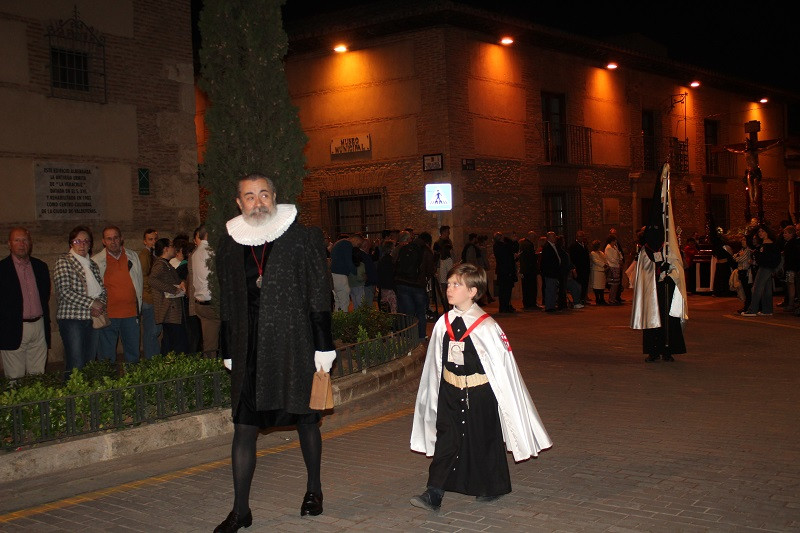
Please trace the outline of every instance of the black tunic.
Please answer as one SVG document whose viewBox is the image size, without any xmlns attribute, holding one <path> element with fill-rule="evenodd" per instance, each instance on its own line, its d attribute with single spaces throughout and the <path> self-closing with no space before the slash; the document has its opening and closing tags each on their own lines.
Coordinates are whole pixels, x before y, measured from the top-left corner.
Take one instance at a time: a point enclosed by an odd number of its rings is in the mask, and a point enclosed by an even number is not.
<svg viewBox="0 0 800 533">
<path fill-rule="evenodd" d="M 234 417 L 234 423 L 258 426 L 263 429 L 271 427 L 288 426 L 306 423 L 317 423 L 321 420 L 319 412 L 313 412 L 309 414 L 288 413 L 285 409 L 263 410 L 259 411 L 256 407 L 256 391 L 258 327 L 260 289 L 256 283 L 259 273 L 256 257 L 260 263 L 263 254 L 262 268 L 266 268 L 266 261 L 272 247 L 272 243 L 265 243 L 264 245 L 243 247 L 245 255 L 244 259 L 248 309 L 248 343 L 245 378 L 243 382 L 238 408 Z"/>
<path fill-rule="evenodd" d="M 676 287 L 674 280 L 667 275 L 664 280 L 656 282 L 656 290 L 662 327 L 643 330 L 643 352 L 653 356 L 662 355 L 683 354 L 687 352 L 680 319 L 669 315 L 669 310 Z"/>
<path fill-rule="evenodd" d="M 483 385 L 462 390 L 441 379 L 440 384 L 436 423 L 437 437 L 433 459 L 429 471 L 428 486 L 474 496 L 496 496 L 512 492 L 505 448 L 496 399 L 488 383 Z M 443 367 L 457 375 L 485 374 L 470 337 L 465 338 L 464 365 L 458 365 L 447 361 L 449 337 L 445 334 L 443 340 Z M 460 339 L 466 329 L 463 319 L 458 317 L 451 323 L 456 338 Z"/>
</svg>

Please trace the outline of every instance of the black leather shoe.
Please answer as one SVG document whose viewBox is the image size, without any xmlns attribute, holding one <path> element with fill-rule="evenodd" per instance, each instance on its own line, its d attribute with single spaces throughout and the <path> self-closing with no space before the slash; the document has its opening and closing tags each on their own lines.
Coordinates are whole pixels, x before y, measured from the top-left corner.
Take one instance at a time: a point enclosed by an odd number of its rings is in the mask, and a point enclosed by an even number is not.
<svg viewBox="0 0 800 533">
<path fill-rule="evenodd" d="M 323 495 L 321 492 L 317 493 L 313 492 L 307 492 L 305 495 L 302 503 L 300 513 L 302 517 L 308 515 L 315 516 L 320 515 L 323 511 Z"/>
<path fill-rule="evenodd" d="M 248 528 L 252 523 L 252 512 L 248 510 L 247 514 L 243 516 L 238 515 L 235 511 L 231 511 L 225 520 L 214 529 L 213 533 L 236 533 L 241 527 Z"/>
<path fill-rule="evenodd" d="M 496 495 L 494 496 L 476 496 L 476 498 L 475 498 L 477 502 L 485 503 L 492 502 L 501 498 L 501 495 Z"/>
<path fill-rule="evenodd" d="M 426 509 L 430 511 L 437 511 L 440 509 L 441 501 L 441 497 L 437 497 L 431 490 L 426 490 L 425 492 L 418 496 L 411 498 L 410 502 L 413 506 Z"/>
<path fill-rule="evenodd" d="M 651 363 L 649 362 L 655 362 L 659 360 L 661 356 L 657 355 L 649 355 L 645 360 L 645 362 Z"/>
<path fill-rule="evenodd" d="M 670 354 L 666 354 L 662 356 L 662 360 L 666 362 L 674 362 L 675 360 Z"/>
</svg>

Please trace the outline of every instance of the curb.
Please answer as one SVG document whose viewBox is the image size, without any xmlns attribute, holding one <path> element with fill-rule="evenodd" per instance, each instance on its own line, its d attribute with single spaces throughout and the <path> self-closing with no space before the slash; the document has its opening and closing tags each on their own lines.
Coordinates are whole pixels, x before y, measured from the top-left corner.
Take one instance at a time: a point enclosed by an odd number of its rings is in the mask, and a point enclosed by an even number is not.
<svg viewBox="0 0 800 533">
<path fill-rule="evenodd" d="M 197 414 L 185 415 L 133 428 L 56 443 L 4 454 L 0 458 L 0 483 L 9 482 L 63 471 L 117 458 L 128 456 L 233 432 L 230 408 L 219 408 Z M 335 406 L 341 406 L 407 380 L 418 377 L 426 352 L 425 347 L 421 345 L 403 357 L 380 366 L 369 372 L 347 376 L 334 380 L 332 384 Z"/>
</svg>

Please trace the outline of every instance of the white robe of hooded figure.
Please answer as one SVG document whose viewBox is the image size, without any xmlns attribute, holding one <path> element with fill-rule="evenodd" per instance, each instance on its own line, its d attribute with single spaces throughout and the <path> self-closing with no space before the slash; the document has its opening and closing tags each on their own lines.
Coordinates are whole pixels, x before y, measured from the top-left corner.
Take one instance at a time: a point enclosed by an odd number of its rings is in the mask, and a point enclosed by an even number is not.
<svg viewBox="0 0 800 533">
<path fill-rule="evenodd" d="M 636 272 L 634 280 L 634 292 L 630 327 L 636 330 L 658 328 L 662 326 L 656 291 L 656 284 L 655 273 L 657 265 L 651 260 L 642 246 L 636 262 Z M 662 178 L 661 201 L 666 207 L 664 227 L 670 228 L 666 236 L 666 255 L 665 260 L 670 264 L 670 270 L 666 275 L 672 278 L 676 285 L 669 309 L 669 316 L 680 318 L 682 328 L 688 319 L 688 304 L 683 262 L 680 252 L 672 209 L 671 195 L 669 189 L 668 174 Z"/>
<path fill-rule="evenodd" d="M 507 450 L 513 454 L 514 460 L 518 462 L 537 456 L 539 451 L 551 447 L 552 443 L 544 427 L 523 380 L 504 332 L 493 318 L 487 317 L 470 335 L 498 404 L 498 413 Z M 417 395 L 410 445 L 411 449 L 432 458 L 435 450 L 438 398 L 443 366 L 442 352 L 443 338 L 447 333 L 445 320 L 448 315 L 461 316 L 467 329 L 485 313 L 476 303 L 463 313 L 455 308 L 439 318 L 433 329 Z"/>
</svg>

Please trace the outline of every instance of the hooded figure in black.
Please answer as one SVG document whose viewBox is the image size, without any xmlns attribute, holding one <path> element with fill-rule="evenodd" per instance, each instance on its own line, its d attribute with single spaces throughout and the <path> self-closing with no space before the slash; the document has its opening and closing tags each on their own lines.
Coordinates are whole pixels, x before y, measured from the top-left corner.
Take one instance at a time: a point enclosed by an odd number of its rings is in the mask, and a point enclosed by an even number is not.
<svg viewBox="0 0 800 533">
<path fill-rule="evenodd" d="M 683 325 L 688 318 L 685 281 L 682 261 L 676 235 L 669 188 L 669 165 L 665 164 L 655 184 L 652 205 L 647 224 L 641 236 L 634 287 L 634 297 L 630 328 L 643 330 L 643 353 L 648 353 L 647 362 L 675 360 L 672 355 L 686 353 L 686 348 L 683 333 Z"/>
</svg>

